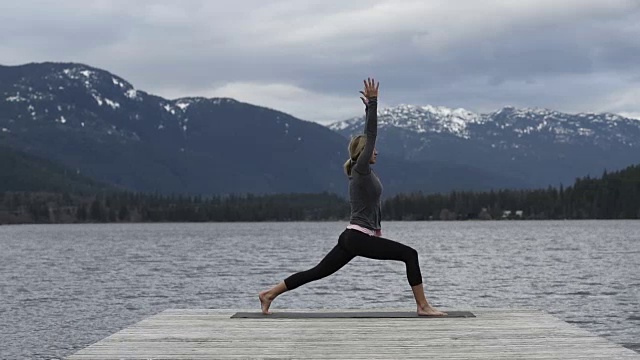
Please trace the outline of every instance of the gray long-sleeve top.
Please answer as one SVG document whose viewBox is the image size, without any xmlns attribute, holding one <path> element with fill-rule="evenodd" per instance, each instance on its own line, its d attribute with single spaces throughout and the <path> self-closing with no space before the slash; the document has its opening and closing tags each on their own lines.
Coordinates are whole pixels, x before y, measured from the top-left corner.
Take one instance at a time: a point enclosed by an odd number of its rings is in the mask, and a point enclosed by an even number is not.
<svg viewBox="0 0 640 360">
<path fill-rule="evenodd" d="M 366 111 L 366 123 L 365 128 L 366 140 L 366 144 L 362 152 L 358 157 L 353 167 L 349 179 L 349 190 L 351 209 L 350 223 L 364 227 L 373 230 L 381 229 L 381 205 L 380 201 L 382 190 L 382 185 L 379 179 L 372 170 L 369 162 L 375 148 L 375 143 L 377 135 L 377 98 L 373 97 L 368 99 L 368 105 Z"/>
</svg>

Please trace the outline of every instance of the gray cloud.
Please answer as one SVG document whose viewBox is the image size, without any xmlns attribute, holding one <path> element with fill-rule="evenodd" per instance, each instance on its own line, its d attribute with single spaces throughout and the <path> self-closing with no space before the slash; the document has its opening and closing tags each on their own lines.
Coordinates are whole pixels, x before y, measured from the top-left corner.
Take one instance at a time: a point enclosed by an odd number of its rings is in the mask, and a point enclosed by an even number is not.
<svg viewBox="0 0 640 360">
<path fill-rule="evenodd" d="M 474 111 L 491 111 L 506 105 L 547 107 L 571 112 L 606 111 L 634 115 L 640 113 L 640 98 L 637 91 L 640 75 L 640 3 L 633 0 L 522 0 L 517 2 L 460 0 L 456 1 L 305 1 L 283 0 L 266 2 L 247 0 L 228 2 L 198 1 L 85 1 L 69 0 L 62 2 L 25 0 L 0 6 L 0 48 L 4 65 L 37 61 L 76 61 L 107 69 L 130 81 L 138 88 L 167 97 L 192 96 L 227 96 L 285 111 L 303 119 L 329 123 L 362 113 L 357 93 L 363 78 L 372 74 L 381 81 L 381 103 L 390 106 L 402 103 L 442 105 L 467 108 Z"/>
</svg>

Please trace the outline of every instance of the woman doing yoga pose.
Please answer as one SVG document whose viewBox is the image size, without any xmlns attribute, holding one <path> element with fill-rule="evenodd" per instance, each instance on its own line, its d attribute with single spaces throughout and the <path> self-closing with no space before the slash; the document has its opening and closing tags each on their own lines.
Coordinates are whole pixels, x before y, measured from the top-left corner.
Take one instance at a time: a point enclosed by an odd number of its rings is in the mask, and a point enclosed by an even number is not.
<svg viewBox="0 0 640 360">
<path fill-rule="evenodd" d="M 262 312 L 268 315 L 271 303 L 277 296 L 305 284 L 331 275 L 357 256 L 361 256 L 373 259 L 403 261 L 406 266 L 407 278 L 412 290 L 417 306 L 417 315 L 447 315 L 437 310 L 430 305 L 425 296 L 419 264 L 417 251 L 409 246 L 381 237 L 381 213 L 380 198 L 382 191 L 382 184 L 370 165 L 376 163 L 377 152 L 375 146 L 377 131 L 377 101 L 379 84 L 370 78 L 364 81 L 364 91 L 360 91 L 362 100 L 366 106 L 366 119 L 365 134 L 356 136 L 349 144 L 350 159 L 345 163 L 344 168 L 349 180 L 349 192 L 351 208 L 350 223 L 340 236 L 336 245 L 316 266 L 308 270 L 293 274 L 272 288 L 258 293 Z"/>
</svg>

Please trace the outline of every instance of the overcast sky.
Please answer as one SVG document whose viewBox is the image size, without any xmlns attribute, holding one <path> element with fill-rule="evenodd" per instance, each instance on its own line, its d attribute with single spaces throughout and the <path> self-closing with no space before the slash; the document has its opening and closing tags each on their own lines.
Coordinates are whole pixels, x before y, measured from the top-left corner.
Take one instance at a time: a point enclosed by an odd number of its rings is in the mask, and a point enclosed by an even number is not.
<svg viewBox="0 0 640 360">
<path fill-rule="evenodd" d="M 640 0 L 426 0 L 416 1 L 330 0 L 314 1 L 292 0 L 177 1 L 115 0 L 74 0 L 52 1 L 21 0 L 0 2 L 0 64 L 9 65 L 47 61 L 79 62 L 104 69 L 123 77 L 139 89 L 169 98 L 188 96 L 227 97 L 284 111 L 302 119 L 327 123 L 363 114 L 359 97 L 363 77 L 373 76 L 381 82 L 380 102 L 383 107 L 404 104 L 462 107 L 477 112 L 490 112 L 507 105 L 522 107 L 545 107 L 568 112 L 612 112 L 640 118 Z"/>
</svg>

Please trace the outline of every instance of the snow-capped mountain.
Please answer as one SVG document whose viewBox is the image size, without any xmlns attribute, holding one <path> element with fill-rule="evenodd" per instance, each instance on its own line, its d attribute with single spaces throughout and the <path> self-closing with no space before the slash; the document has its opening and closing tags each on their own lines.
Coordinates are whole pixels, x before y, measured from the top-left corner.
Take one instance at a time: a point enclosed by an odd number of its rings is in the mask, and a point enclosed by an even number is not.
<svg viewBox="0 0 640 360">
<path fill-rule="evenodd" d="M 517 109 L 513 107 L 505 107 L 495 112 L 487 114 L 478 114 L 461 108 L 453 109 L 440 106 L 425 106 L 402 105 L 392 108 L 379 109 L 378 120 L 380 130 L 393 128 L 406 130 L 418 134 L 428 133 L 447 134 L 466 139 L 488 135 L 499 138 L 509 135 L 513 135 L 519 138 L 539 134 L 548 134 L 557 143 L 569 143 L 589 138 L 595 143 L 607 140 L 627 146 L 640 145 L 640 121 L 608 113 L 598 114 L 592 113 L 568 114 L 546 109 Z M 356 133 L 364 127 L 364 116 L 329 124 L 330 129 L 346 134 Z"/>
<path fill-rule="evenodd" d="M 341 166 L 344 160 L 343 139 L 321 125 L 300 120 L 280 112 L 224 98 L 184 98 L 169 100 L 141 91 L 122 78 L 103 70 L 80 64 L 66 63 L 44 63 L 10 67 L 0 66 L 0 144 L 48 158 L 98 180 L 133 190 L 209 194 L 214 193 L 336 191 L 342 190 Z M 318 164 L 306 172 L 314 181 L 295 181 L 296 173 L 288 164 L 301 163 L 305 158 Z"/>
<path fill-rule="evenodd" d="M 340 135 L 318 124 L 301 120 L 281 112 L 236 101 L 232 99 L 191 97 L 171 100 L 149 94 L 110 72 L 80 64 L 68 63 L 44 63 L 18 66 L 0 66 L 0 144 L 54 161 L 79 173 L 108 184 L 139 191 L 157 191 L 168 193 L 212 194 L 217 193 L 317 192 L 324 191 L 346 194 L 347 184 L 342 167 L 346 157 L 346 140 Z M 470 166 L 453 166 L 435 161 L 415 164 L 399 159 L 382 162 L 376 169 L 381 176 L 403 174 L 385 181 L 385 196 L 400 191 L 447 191 L 455 188 L 484 189 L 491 187 L 525 187 L 528 183 Z"/>
<path fill-rule="evenodd" d="M 32 64 L 21 67 L 6 67 L 2 73 L 4 82 L 0 85 L 3 117 L 10 118 L 1 131 L 9 133 L 24 130 L 24 125 L 56 123 L 67 129 L 83 128 L 101 135 L 118 135 L 121 141 L 139 141 L 141 135 L 153 130 L 187 133 L 189 117 L 185 114 L 188 106 L 194 103 L 206 103 L 213 105 L 236 102 L 231 99 L 218 99 L 188 98 L 173 100 L 166 100 L 135 89 L 132 85 L 123 79 L 106 71 L 79 64 L 47 64 Z"/>
<path fill-rule="evenodd" d="M 401 105 L 394 108 L 384 108 L 379 111 L 379 115 L 378 124 L 380 129 L 391 128 L 402 128 L 417 133 L 422 133 L 431 132 L 440 133 L 447 132 L 462 137 L 468 137 L 467 124 L 480 122 L 484 119 L 477 114 L 471 112 L 461 108 L 457 109 L 452 109 L 444 107 L 425 106 L 421 107 L 410 105 Z M 351 133 L 351 129 L 356 129 L 360 130 L 364 124 L 364 117 L 356 117 L 347 120 L 334 123 L 329 125 L 329 128 L 335 131 L 343 132 L 347 131 Z"/>
<path fill-rule="evenodd" d="M 568 184 L 581 174 L 599 175 L 605 170 L 619 169 L 640 161 L 640 121 L 609 113 L 597 114 L 591 113 L 569 114 L 547 109 L 505 107 L 489 114 L 479 114 L 461 108 L 455 109 L 432 106 L 401 105 L 397 107 L 379 109 L 379 151 L 387 151 L 409 160 L 443 160 L 451 163 L 473 165 L 525 179 L 530 179 L 540 186 L 562 183 Z M 364 116 L 330 124 L 329 128 L 347 137 L 362 132 L 364 128 Z"/>
</svg>

